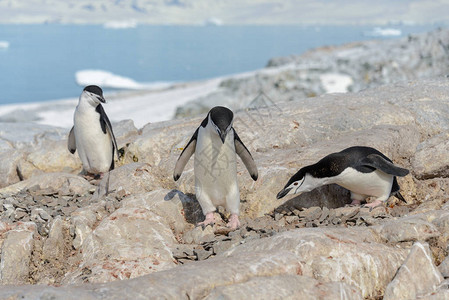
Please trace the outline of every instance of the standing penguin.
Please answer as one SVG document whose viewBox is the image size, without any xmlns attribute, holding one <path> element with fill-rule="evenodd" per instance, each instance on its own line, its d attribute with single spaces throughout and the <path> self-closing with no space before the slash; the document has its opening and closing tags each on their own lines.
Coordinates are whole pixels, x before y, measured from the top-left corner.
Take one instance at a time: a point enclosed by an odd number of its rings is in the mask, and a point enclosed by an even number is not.
<svg viewBox="0 0 449 300">
<path fill-rule="evenodd" d="M 79 98 L 79 102 L 75 110 L 74 117 L 74 125 L 70 131 L 68 141 L 68 149 L 72 154 L 77 150 L 83 166 L 84 171 L 90 174 L 100 175 L 114 169 L 114 152 L 119 158 L 115 137 L 113 133 L 111 124 L 101 104 L 106 102 L 101 88 L 94 85 L 90 85 L 85 87 Z"/>
<path fill-rule="evenodd" d="M 233 122 L 233 112 L 225 107 L 218 106 L 211 109 L 206 117 L 197 129 L 179 157 L 174 170 L 174 180 L 177 181 L 181 175 L 184 168 L 191 156 L 195 153 L 194 163 L 195 185 L 196 196 L 206 217 L 204 221 L 197 225 L 205 225 L 214 223 L 214 217 L 213 213 L 216 209 L 216 206 L 225 206 L 231 214 L 227 226 L 234 230 L 240 226 L 239 215 L 240 198 L 239 189 L 237 181 L 236 154 L 238 154 L 242 160 L 250 174 L 253 180 L 257 180 L 258 176 L 257 168 L 251 154 L 241 140 L 232 126 Z"/>
<path fill-rule="evenodd" d="M 351 194 L 352 205 L 360 205 L 362 201 L 371 195 L 376 198 L 373 202 L 365 205 L 365 207 L 373 208 L 380 205 L 392 195 L 405 202 L 406 202 L 399 192 L 400 188 L 397 182 L 396 176 L 406 176 L 409 172 L 408 170 L 394 165 L 390 159 L 374 148 L 369 147 L 355 146 L 346 149 L 340 152 L 331 154 L 325 157 L 316 163 L 302 168 L 294 175 L 290 179 L 285 186 L 277 195 L 277 200 L 288 194 L 293 194 L 310 191 L 321 186 L 335 183 L 349 190 Z"/>
</svg>

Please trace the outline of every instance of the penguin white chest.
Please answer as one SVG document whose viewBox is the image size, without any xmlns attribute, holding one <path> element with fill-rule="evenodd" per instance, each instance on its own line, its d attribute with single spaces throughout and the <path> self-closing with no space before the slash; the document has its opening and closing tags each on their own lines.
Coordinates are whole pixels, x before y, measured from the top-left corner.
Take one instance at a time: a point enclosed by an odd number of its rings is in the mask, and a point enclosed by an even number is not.
<svg viewBox="0 0 449 300">
<path fill-rule="evenodd" d="M 205 128 L 201 128 L 202 132 L 199 133 L 195 153 L 194 161 L 195 183 L 197 195 L 201 203 L 201 198 L 209 200 L 215 205 L 224 205 L 230 196 L 237 199 L 235 201 L 239 202 L 239 194 L 237 181 L 236 158 L 233 132 L 229 132 L 223 144 L 218 135 Z"/>
<path fill-rule="evenodd" d="M 363 173 L 349 167 L 336 177 L 333 182 L 353 192 L 361 195 L 370 196 L 374 196 L 383 201 L 388 199 L 389 195 L 390 195 L 393 182 L 393 176 L 385 173 L 379 170 L 376 170 L 370 173 Z"/>
<path fill-rule="evenodd" d="M 77 107 L 74 117 L 74 127 L 76 146 L 77 150 L 85 171 L 92 173 L 102 173 L 108 171 L 112 162 L 113 156 L 113 149 L 111 137 L 103 132 L 100 123 L 100 114 L 95 111 L 95 108 L 91 107 L 87 108 Z"/>
</svg>

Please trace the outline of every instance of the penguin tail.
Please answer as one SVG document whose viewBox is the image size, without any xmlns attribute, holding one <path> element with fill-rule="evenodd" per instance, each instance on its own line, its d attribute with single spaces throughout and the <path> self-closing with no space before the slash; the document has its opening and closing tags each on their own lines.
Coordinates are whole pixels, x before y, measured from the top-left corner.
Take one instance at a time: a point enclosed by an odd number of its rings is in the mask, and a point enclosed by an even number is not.
<svg viewBox="0 0 449 300">
<path fill-rule="evenodd" d="M 404 198 L 399 191 L 393 195 L 395 196 L 395 197 L 404 202 L 407 203 L 407 202 Z"/>
</svg>

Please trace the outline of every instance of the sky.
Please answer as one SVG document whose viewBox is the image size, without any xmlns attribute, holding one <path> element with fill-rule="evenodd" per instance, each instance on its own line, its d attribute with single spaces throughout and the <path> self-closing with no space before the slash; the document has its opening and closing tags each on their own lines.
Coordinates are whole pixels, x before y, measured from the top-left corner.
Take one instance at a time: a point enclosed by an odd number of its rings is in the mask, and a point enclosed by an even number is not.
<svg viewBox="0 0 449 300">
<path fill-rule="evenodd" d="M 242 24 L 344 24 L 359 25 L 375 24 L 382 25 L 399 22 L 409 24 L 442 23 L 449 24 L 449 0 L 353 0 L 320 0 L 316 1 L 304 0 L 154 0 L 22 0 L 0 0 L 0 23 L 104 23 L 112 21 L 128 21 L 133 20 L 139 23 L 158 24 L 183 24 L 200 25 L 212 19 L 216 20 L 220 23 L 237 25 Z"/>
</svg>

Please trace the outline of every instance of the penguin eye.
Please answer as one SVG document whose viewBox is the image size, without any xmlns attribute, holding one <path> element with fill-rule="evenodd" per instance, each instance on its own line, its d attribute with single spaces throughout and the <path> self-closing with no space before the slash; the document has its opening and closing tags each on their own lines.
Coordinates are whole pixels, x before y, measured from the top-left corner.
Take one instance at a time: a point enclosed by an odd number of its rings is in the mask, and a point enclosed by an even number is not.
<svg viewBox="0 0 449 300">
<path fill-rule="evenodd" d="M 297 186 L 298 184 L 298 182 L 294 182 L 294 185 Z"/>
</svg>

